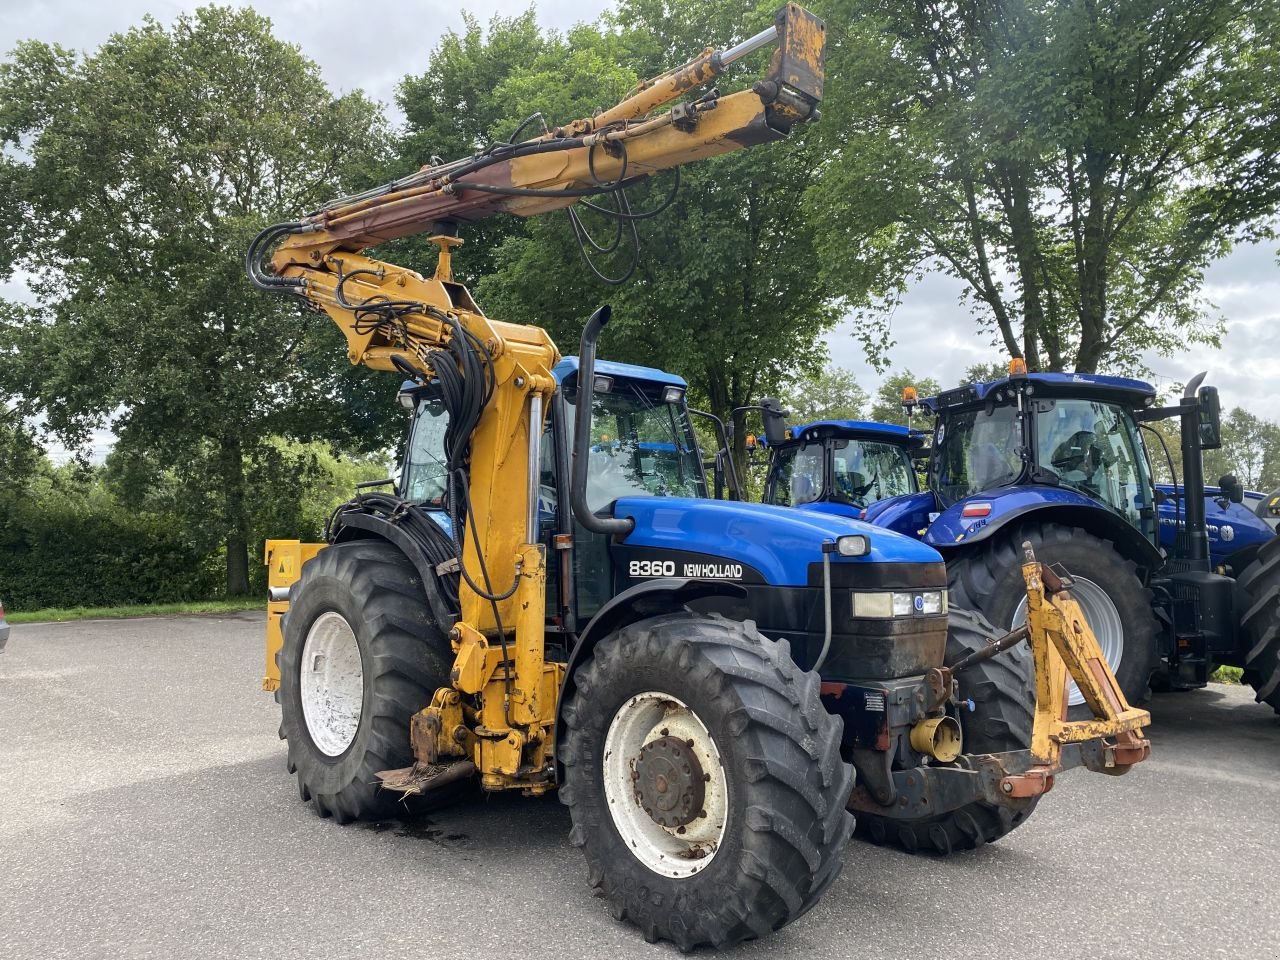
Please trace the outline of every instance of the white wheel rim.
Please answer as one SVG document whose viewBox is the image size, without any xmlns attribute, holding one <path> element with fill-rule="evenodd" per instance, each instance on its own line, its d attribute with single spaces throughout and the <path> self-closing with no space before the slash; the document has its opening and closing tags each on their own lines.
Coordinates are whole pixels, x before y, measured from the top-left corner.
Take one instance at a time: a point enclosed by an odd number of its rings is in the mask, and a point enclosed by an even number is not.
<svg viewBox="0 0 1280 960">
<path fill-rule="evenodd" d="M 1079 604 L 1086 621 L 1093 632 L 1104 656 L 1114 673 L 1118 670 L 1124 651 L 1124 637 L 1123 626 L 1118 610 L 1104 589 L 1092 581 L 1072 574 L 1073 585 L 1070 592 Z M 1086 702 L 1075 681 L 1068 679 L 1068 704 L 1074 706 Z M 1020 626 L 1026 622 L 1027 600 L 1024 594 L 1014 613 L 1011 627 Z"/>
<path fill-rule="evenodd" d="M 305 725 L 313 743 L 325 755 L 335 757 L 345 752 L 354 741 L 361 717 L 364 691 L 362 662 L 354 631 L 340 614 L 330 611 L 323 614 L 313 623 L 304 643 L 300 671 L 300 697 Z"/>
<path fill-rule="evenodd" d="M 715 741 L 697 715 L 683 702 L 665 693 L 647 692 L 630 697 L 616 713 L 605 736 L 603 763 L 604 792 L 615 827 L 635 857 L 650 871 L 671 878 L 691 877 L 708 867 L 722 845 L 728 818 L 728 795 L 727 780 Z M 636 783 L 636 765 L 643 747 L 671 736 L 686 744 L 702 769 L 704 792 L 702 807 L 690 822 L 675 828 L 662 825 L 643 809 Z"/>
</svg>

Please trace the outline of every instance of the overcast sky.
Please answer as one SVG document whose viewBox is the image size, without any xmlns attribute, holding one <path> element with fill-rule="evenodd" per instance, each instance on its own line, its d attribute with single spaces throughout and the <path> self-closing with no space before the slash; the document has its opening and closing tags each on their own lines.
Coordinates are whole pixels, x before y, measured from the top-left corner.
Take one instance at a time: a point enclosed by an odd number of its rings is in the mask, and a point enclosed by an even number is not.
<svg viewBox="0 0 1280 960">
<path fill-rule="evenodd" d="M 429 53 L 444 33 L 462 26 L 460 7 L 440 0 L 363 0 L 355 7 L 319 0 L 257 0 L 251 5 L 272 19 L 278 36 L 300 45 L 304 53 L 319 64 L 329 85 L 341 92 L 361 87 L 394 115 L 395 86 L 404 75 L 423 71 Z M 1280 421 L 1280 273 L 1273 245 L 1241 248 L 1210 268 L 1204 293 L 1229 321 L 1222 351 L 1195 350 L 1147 361 L 1158 387 L 1185 381 L 1198 370 L 1209 369 L 1209 382 L 1219 385 L 1225 410 L 1237 405 Z M 908 367 L 918 376 L 931 376 L 946 386 L 954 385 L 968 364 L 996 359 L 987 336 L 976 333 L 968 308 L 958 303 L 959 283 L 937 274 L 914 286 L 893 316 L 892 367 Z M 91 52 L 111 34 L 137 24 L 148 12 L 166 24 L 180 11 L 193 9 L 199 4 L 166 0 L 0 0 L 0 51 L 8 51 L 21 39 L 36 38 Z M 609 5 L 605 0 L 540 0 L 535 5 L 542 25 L 562 29 L 582 20 L 591 20 Z M 863 384 L 873 391 L 880 378 L 866 362 L 846 322 L 827 338 L 833 361 L 854 371 Z M 530 6 L 526 0 L 464 0 L 464 7 L 484 21 L 494 14 L 515 15 Z M 17 296 L 21 292 L 15 285 L 0 283 L 0 296 Z M 108 434 L 94 442 L 101 457 Z"/>
</svg>

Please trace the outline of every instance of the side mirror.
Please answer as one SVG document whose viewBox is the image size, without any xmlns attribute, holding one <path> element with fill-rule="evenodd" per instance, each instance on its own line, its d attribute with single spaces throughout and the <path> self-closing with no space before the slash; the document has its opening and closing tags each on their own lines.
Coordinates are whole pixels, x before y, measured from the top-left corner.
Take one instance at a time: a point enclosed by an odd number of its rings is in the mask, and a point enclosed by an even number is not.
<svg viewBox="0 0 1280 960">
<path fill-rule="evenodd" d="M 1218 483 L 1223 495 L 1231 502 L 1239 504 L 1243 503 L 1244 495 L 1244 489 L 1237 477 L 1231 474 L 1221 476 Z"/>
<path fill-rule="evenodd" d="M 777 398 L 762 398 L 759 405 L 761 409 L 767 443 L 771 446 L 781 445 L 785 440 L 786 424 L 786 412 Z"/>
<path fill-rule="evenodd" d="M 1217 388 L 1212 386 L 1202 386 L 1197 393 L 1200 443 L 1202 449 L 1217 449 L 1222 446 L 1221 431 L 1221 414 L 1219 397 Z"/>
</svg>

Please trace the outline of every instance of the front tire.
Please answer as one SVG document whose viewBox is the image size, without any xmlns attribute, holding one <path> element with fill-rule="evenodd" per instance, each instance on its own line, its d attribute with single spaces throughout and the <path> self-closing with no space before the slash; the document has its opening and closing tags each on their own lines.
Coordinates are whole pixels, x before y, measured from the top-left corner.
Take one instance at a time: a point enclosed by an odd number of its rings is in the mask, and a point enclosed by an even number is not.
<svg viewBox="0 0 1280 960">
<path fill-rule="evenodd" d="M 958 717 L 963 733 L 963 749 L 966 754 L 991 754 L 1030 748 L 1034 718 L 1035 691 L 1033 659 L 1029 646 L 1024 642 L 986 661 L 975 664 L 956 675 L 961 702 L 972 701 L 973 709 L 961 708 Z M 909 852 L 932 852 L 943 856 L 998 840 L 1026 821 L 1035 809 L 1039 797 L 995 804 L 980 799 L 940 815 L 910 820 L 892 819 L 870 814 L 857 813 L 857 833 L 877 844 L 895 843 Z M 988 641 L 1002 633 L 977 612 L 954 607 L 950 610 L 946 662 L 951 664 L 987 645 Z"/>
<path fill-rule="evenodd" d="M 1244 661 L 1244 676 L 1254 689 L 1256 701 L 1267 704 L 1280 714 L 1280 539 L 1272 539 L 1260 549 L 1256 560 L 1245 569 L 1238 581 L 1238 586 L 1248 597 L 1248 604 L 1241 618 L 1241 626 L 1250 646 Z"/>
<path fill-rule="evenodd" d="M 332 816 L 341 824 L 357 819 L 386 819 L 404 812 L 398 798 L 378 787 L 377 773 L 411 765 L 414 759 L 409 738 L 409 718 L 428 704 L 437 688 L 449 685 L 449 644 L 435 623 L 417 571 L 400 550 L 382 541 L 366 540 L 329 546 L 308 562 L 290 592 L 290 607 L 283 620 L 283 645 L 278 657 L 281 678 L 277 698 L 282 710 L 281 734 L 288 742 L 288 769 L 296 774 L 300 797 L 322 817 Z"/>
<path fill-rule="evenodd" d="M 1158 623 L 1152 611 L 1153 596 L 1138 577 L 1136 564 L 1117 553 L 1112 543 L 1075 528 L 1049 523 L 1041 525 L 1025 525 L 1005 536 L 1000 535 L 947 563 L 952 605 L 980 611 L 991 623 L 1006 630 L 1025 622 L 1026 591 L 1021 569 L 1023 540 L 1031 542 L 1037 559 L 1046 564 L 1061 564 L 1078 583 L 1073 591 L 1126 699 L 1133 705 L 1147 700 L 1151 677 L 1158 665 Z M 1072 719 L 1092 716 L 1076 684 L 1069 680 L 1068 697 Z"/>
<path fill-rule="evenodd" d="M 610 903 L 614 917 L 634 922 L 649 941 L 670 940 L 684 951 L 700 945 L 723 947 L 779 929 L 808 910 L 837 876 L 852 823 L 844 807 L 852 787 L 852 768 L 839 757 L 843 722 L 822 708 L 818 674 L 802 672 L 790 658 L 788 644 L 763 638 L 752 624 L 682 611 L 638 621 L 603 639 L 575 674 L 576 687 L 564 709 L 565 729 L 559 757 L 566 773 L 559 793 L 572 812 L 571 842 L 584 850 L 594 891 Z"/>
</svg>

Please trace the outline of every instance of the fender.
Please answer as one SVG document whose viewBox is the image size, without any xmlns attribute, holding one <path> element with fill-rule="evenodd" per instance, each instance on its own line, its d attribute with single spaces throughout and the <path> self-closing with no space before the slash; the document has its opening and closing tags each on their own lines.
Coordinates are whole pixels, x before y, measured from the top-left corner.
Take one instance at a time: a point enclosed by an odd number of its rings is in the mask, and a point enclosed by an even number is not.
<svg viewBox="0 0 1280 960">
<path fill-rule="evenodd" d="M 605 636 L 634 621 L 680 610 L 693 600 L 710 596 L 724 596 L 745 600 L 748 591 L 740 585 L 730 581 L 671 578 L 660 578 L 637 584 L 609 600 L 587 624 L 570 654 L 557 701 L 555 725 L 555 755 L 558 759 L 562 730 L 564 705 L 575 689 L 574 674 L 577 668 L 589 658 L 594 648 Z M 556 775 L 559 781 L 562 772 L 557 758 Z"/>
<path fill-rule="evenodd" d="M 945 554 L 986 540 L 1019 521 L 1030 519 L 1080 528 L 1093 535 L 1113 541 L 1121 552 L 1149 571 L 1163 564 L 1162 552 L 1142 535 L 1140 531 L 1110 509 L 1076 491 L 1064 488 L 1033 485 L 1007 488 L 985 495 L 974 495 L 947 508 L 929 527 L 924 540 Z M 983 517 L 963 517 L 962 510 L 976 503 L 990 503 L 990 513 Z"/>
<path fill-rule="evenodd" d="M 339 517 L 330 542 L 337 543 L 360 539 L 376 538 L 386 540 L 401 550 L 414 566 L 419 575 L 432 612 L 441 630 L 447 634 L 458 618 L 458 611 L 452 608 L 439 589 L 434 565 L 415 541 L 398 526 L 375 514 L 350 512 Z"/>
</svg>

